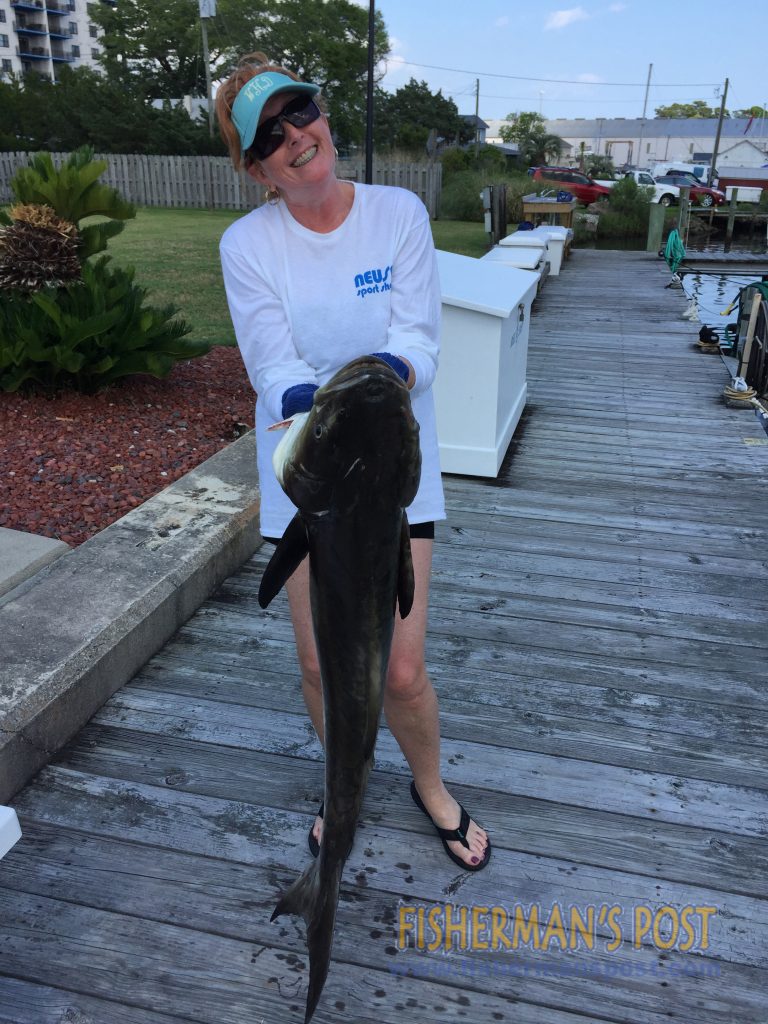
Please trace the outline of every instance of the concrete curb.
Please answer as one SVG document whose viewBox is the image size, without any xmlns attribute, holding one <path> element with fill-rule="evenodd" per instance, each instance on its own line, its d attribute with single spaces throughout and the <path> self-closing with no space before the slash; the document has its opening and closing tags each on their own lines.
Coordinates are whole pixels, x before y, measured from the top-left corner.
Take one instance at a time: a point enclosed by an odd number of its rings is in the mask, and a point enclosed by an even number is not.
<svg viewBox="0 0 768 1024">
<path fill-rule="evenodd" d="M 218 585 L 241 566 L 260 546 L 254 443 L 252 431 L 75 550 L 54 562 L 13 592 L 0 609 L 0 635 L 4 639 L 0 671 L 0 804 L 8 801 L 180 627 Z"/>
</svg>

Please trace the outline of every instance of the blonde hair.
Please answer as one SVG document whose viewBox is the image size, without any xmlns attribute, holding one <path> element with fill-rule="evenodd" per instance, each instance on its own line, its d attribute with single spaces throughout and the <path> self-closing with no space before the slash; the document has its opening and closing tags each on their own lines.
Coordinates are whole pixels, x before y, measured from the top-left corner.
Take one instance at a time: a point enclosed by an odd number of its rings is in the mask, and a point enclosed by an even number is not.
<svg viewBox="0 0 768 1024">
<path fill-rule="evenodd" d="M 241 165 L 247 167 L 251 160 L 242 150 L 239 134 L 232 120 L 232 107 L 239 92 L 244 85 L 257 75 L 266 72 L 273 72 L 285 75 L 298 82 L 303 81 L 296 73 L 276 63 L 272 63 L 264 53 L 258 51 L 241 57 L 237 67 L 222 84 L 217 91 L 215 106 L 220 133 L 227 147 L 235 169 L 240 171 Z"/>
</svg>

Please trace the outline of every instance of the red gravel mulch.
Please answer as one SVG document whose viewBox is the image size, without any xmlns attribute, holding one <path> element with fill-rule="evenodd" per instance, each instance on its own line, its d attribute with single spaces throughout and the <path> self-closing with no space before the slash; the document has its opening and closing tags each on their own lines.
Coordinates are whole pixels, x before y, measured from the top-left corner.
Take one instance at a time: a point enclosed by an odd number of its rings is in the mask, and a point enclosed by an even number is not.
<svg viewBox="0 0 768 1024">
<path fill-rule="evenodd" d="M 63 540 L 73 546 L 80 544 L 170 484 L 251 428 L 254 420 L 254 394 L 236 348 L 215 347 L 207 356 L 179 364 L 164 381 L 145 376 L 129 377 L 92 396 L 70 391 L 55 394 L 0 394 L 0 526 Z"/>
</svg>

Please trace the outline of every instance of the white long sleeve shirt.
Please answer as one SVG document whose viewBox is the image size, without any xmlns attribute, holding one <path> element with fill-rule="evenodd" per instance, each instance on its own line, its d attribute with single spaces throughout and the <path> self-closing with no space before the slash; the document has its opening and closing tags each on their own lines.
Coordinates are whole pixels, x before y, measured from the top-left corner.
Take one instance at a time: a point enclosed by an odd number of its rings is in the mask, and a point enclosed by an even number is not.
<svg viewBox="0 0 768 1024">
<path fill-rule="evenodd" d="M 286 389 L 298 383 L 324 384 L 348 361 L 375 352 L 387 352 L 407 359 L 414 368 L 415 382 L 411 395 L 413 409 L 420 426 L 422 465 L 421 487 L 407 513 L 411 523 L 445 518 L 431 386 L 437 369 L 441 300 L 435 255 L 427 212 L 416 195 L 396 187 L 356 185 L 353 206 L 343 223 L 331 233 L 316 233 L 296 222 L 284 203 L 261 206 L 230 226 L 222 237 L 220 248 L 227 297 L 240 351 L 256 395 L 256 434 L 261 503 L 261 531 L 264 536 L 281 536 L 296 510 L 277 483 L 270 459 L 282 433 L 265 430 L 281 417 L 281 398 Z"/>
</svg>

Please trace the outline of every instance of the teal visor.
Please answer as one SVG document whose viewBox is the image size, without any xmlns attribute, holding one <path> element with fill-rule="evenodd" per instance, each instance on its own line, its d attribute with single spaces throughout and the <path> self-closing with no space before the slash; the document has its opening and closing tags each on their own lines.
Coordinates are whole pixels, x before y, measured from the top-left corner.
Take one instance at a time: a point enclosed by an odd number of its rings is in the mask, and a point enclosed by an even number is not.
<svg viewBox="0 0 768 1024">
<path fill-rule="evenodd" d="M 319 87 L 310 83 L 298 82 L 283 74 L 269 71 L 258 74 L 248 81 L 239 91 L 232 107 L 232 120 L 239 134 L 241 145 L 241 150 L 244 154 L 252 145 L 264 106 L 269 99 L 278 93 L 287 92 L 303 93 L 312 96 L 320 91 Z"/>
</svg>

